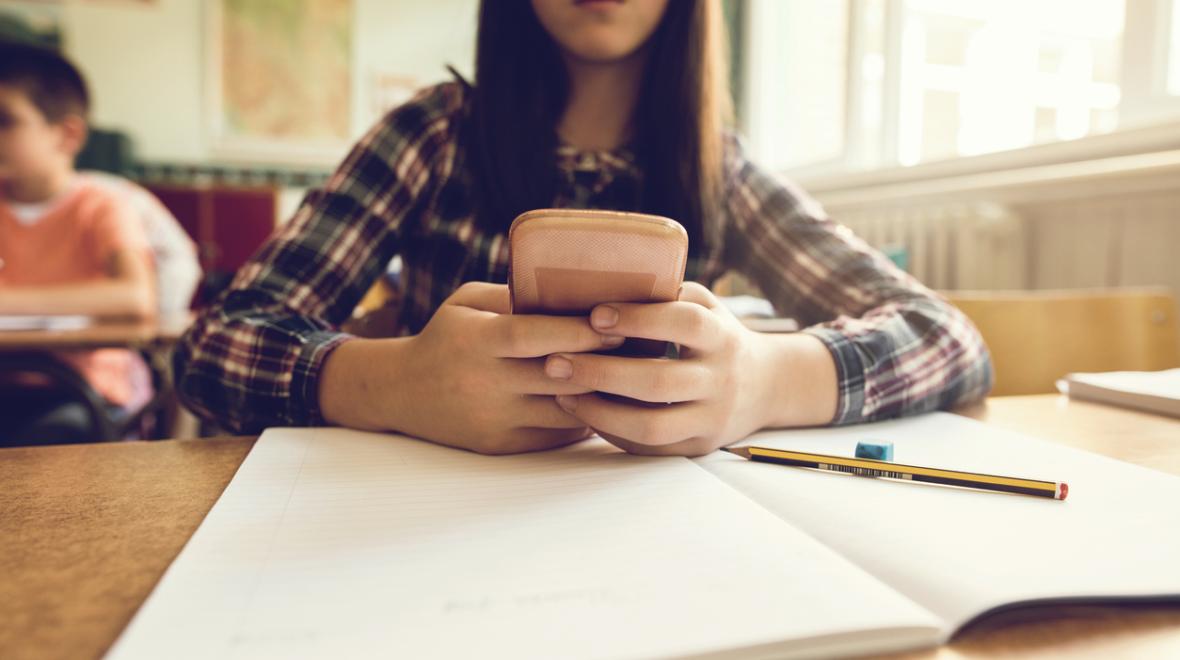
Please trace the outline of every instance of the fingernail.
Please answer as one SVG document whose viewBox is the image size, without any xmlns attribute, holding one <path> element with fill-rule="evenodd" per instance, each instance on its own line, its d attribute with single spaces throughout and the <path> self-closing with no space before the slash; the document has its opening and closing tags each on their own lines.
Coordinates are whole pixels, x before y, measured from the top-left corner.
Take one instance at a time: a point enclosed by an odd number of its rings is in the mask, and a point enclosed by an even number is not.
<svg viewBox="0 0 1180 660">
<path fill-rule="evenodd" d="M 575 411 L 577 407 L 577 397 L 570 395 L 559 395 L 555 397 L 558 404 L 565 412 L 571 413 Z"/>
<path fill-rule="evenodd" d="M 603 345 L 609 347 L 617 347 L 624 343 L 626 338 L 622 336 L 601 335 Z"/>
<path fill-rule="evenodd" d="M 591 322 L 594 327 L 599 328 L 612 328 L 618 323 L 619 313 L 617 309 L 608 305 L 602 305 L 593 310 L 591 316 Z"/>
<path fill-rule="evenodd" d="M 561 356 L 556 355 L 552 355 L 546 360 L 545 367 L 545 372 L 549 377 L 559 379 L 568 379 L 572 374 L 572 365 L 571 361 Z"/>
</svg>

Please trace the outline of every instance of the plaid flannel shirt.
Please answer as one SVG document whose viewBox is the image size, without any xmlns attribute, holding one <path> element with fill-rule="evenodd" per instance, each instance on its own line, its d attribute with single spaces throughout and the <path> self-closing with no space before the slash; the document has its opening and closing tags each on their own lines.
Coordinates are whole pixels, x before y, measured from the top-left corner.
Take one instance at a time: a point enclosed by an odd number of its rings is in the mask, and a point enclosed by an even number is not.
<svg viewBox="0 0 1180 660">
<path fill-rule="evenodd" d="M 403 258 L 400 334 L 419 333 L 436 309 L 461 283 L 473 280 L 506 283 L 509 249 L 505 234 L 484 232 L 474 221 L 471 182 L 459 129 L 469 94 L 459 83 L 446 83 L 428 89 L 390 113 L 363 137 L 323 187 L 309 193 L 298 211 L 239 272 L 227 291 L 200 315 L 173 357 L 178 390 L 185 404 L 200 415 L 239 432 L 256 432 L 270 425 L 321 425 L 317 385 L 326 356 L 349 337 L 338 329 L 396 254 Z M 738 141 L 727 139 L 722 212 L 707 225 L 708 249 L 689 259 L 685 278 L 709 285 L 731 268 L 755 281 L 780 314 L 792 317 L 827 346 L 836 361 L 839 392 L 834 425 L 885 418 L 951 407 L 986 395 L 992 380 L 989 356 L 977 331 L 961 313 L 831 219 L 802 191 L 769 175 L 744 158 Z M 634 209 L 642 176 L 628 151 L 582 152 L 563 146 L 554 157 L 563 179 L 554 207 Z"/>
</svg>

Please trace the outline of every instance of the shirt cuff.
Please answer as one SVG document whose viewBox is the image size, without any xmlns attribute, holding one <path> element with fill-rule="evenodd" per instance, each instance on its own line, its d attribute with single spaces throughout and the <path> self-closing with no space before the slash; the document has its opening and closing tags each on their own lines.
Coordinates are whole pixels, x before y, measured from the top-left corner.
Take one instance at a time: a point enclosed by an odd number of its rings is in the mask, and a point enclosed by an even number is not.
<svg viewBox="0 0 1180 660">
<path fill-rule="evenodd" d="M 287 416 L 293 425 L 302 426 L 317 426 L 326 424 L 319 407 L 319 383 L 323 365 L 328 356 L 339 346 L 355 337 L 347 333 L 331 331 L 318 331 L 302 337 L 302 345 L 296 360 L 289 391 Z"/>
<path fill-rule="evenodd" d="M 836 412 L 831 424 L 836 425 L 852 424 L 865 421 L 864 413 L 865 399 L 865 369 L 859 346 L 842 333 L 831 328 L 813 327 L 802 331 L 821 340 L 830 352 L 836 365 L 838 398 Z"/>
</svg>

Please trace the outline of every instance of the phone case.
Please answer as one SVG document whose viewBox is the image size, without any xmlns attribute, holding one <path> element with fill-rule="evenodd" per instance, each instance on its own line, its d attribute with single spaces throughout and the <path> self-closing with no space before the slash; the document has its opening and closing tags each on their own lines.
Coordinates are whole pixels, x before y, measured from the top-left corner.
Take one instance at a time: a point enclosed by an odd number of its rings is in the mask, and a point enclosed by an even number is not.
<svg viewBox="0 0 1180 660">
<path fill-rule="evenodd" d="M 659 302 L 676 300 L 684 275 L 688 249 L 688 234 L 679 223 L 668 218 L 646 214 L 596 210 L 541 209 L 523 213 L 515 219 L 509 230 L 509 278 L 512 312 L 520 314 L 541 313 L 567 315 L 587 314 L 597 304 L 609 302 Z"/>
</svg>

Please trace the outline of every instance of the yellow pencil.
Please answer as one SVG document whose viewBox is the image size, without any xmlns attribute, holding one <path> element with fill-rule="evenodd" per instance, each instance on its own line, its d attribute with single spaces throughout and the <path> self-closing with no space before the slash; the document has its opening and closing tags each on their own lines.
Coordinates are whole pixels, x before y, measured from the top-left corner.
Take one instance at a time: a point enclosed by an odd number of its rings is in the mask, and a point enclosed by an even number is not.
<svg viewBox="0 0 1180 660">
<path fill-rule="evenodd" d="M 949 485 L 1043 497 L 1064 500 L 1069 492 L 1066 483 L 908 465 L 872 459 L 854 458 L 751 446 L 723 449 L 728 452 L 753 461 L 772 463 L 866 476 Z"/>
</svg>

